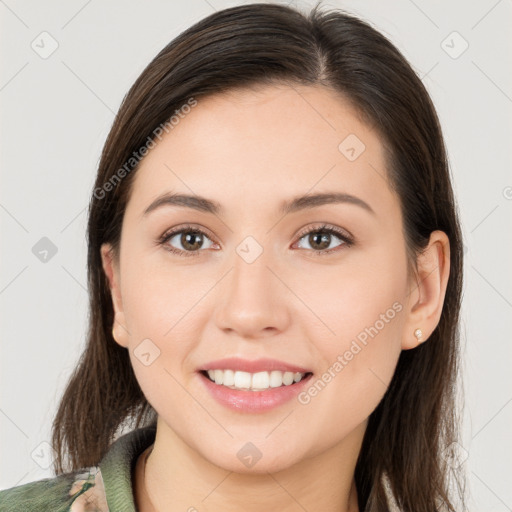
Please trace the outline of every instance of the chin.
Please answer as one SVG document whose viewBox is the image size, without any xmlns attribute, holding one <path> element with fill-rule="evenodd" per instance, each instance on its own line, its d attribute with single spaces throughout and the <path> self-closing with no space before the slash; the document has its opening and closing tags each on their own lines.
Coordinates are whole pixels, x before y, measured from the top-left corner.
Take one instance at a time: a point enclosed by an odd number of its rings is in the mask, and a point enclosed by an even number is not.
<svg viewBox="0 0 512 512">
<path fill-rule="evenodd" d="M 213 454 L 203 454 L 211 463 L 225 470 L 240 474 L 245 474 L 264 475 L 270 473 L 274 473 L 285 470 L 289 468 L 300 461 L 299 457 L 296 451 L 290 451 L 290 445 L 286 445 L 288 450 L 282 452 L 278 452 L 276 447 L 268 443 L 266 448 L 255 442 L 245 441 L 247 442 L 232 443 L 237 446 L 223 451 L 218 451 Z"/>
</svg>

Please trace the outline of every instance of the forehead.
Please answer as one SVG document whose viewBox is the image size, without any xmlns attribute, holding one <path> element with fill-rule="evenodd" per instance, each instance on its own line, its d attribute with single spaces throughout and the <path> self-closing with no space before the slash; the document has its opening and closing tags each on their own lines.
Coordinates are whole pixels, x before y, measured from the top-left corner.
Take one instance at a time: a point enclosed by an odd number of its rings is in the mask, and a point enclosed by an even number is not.
<svg viewBox="0 0 512 512">
<path fill-rule="evenodd" d="M 131 206 L 140 212 L 156 197 L 166 190 L 210 197 L 229 208 L 247 209 L 248 205 L 270 206 L 290 197 L 311 192 L 337 191 L 357 195 L 374 206 L 375 210 L 386 207 L 384 203 L 395 200 L 386 180 L 384 149 L 376 132 L 363 122 L 354 108 L 339 93 L 320 86 L 302 86 L 268 85 L 255 88 L 233 90 L 197 100 L 197 105 L 187 110 L 169 132 L 165 133 L 142 161 L 132 186 Z"/>
</svg>

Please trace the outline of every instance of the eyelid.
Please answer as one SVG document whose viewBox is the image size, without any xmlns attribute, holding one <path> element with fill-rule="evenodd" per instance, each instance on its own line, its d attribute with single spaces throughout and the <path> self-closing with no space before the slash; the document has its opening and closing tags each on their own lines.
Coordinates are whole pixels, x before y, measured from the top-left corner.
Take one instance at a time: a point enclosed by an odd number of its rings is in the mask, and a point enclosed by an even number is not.
<svg viewBox="0 0 512 512">
<path fill-rule="evenodd" d="M 346 230 L 335 225 L 324 222 L 315 223 L 304 228 L 296 235 L 299 239 L 308 234 L 312 232 L 321 231 L 331 231 L 348 243 L 354 243 L 354 237 L 351 233 Z"/>
<path fill-rule="evenodd" d="M 206 228 L 200 225 L 185 224 L 183 225 L 179 225 L 172 228 L 167 229 L 158 239 L 159 241 L 163 241 L 167 239 L 171 236 L 173 236 L 183 231 L 190 231 L 199 232 L 204 234 L 209 237 L 213 241 L 215 241 L 215 238 L 210 231 Z"/>
</svg>

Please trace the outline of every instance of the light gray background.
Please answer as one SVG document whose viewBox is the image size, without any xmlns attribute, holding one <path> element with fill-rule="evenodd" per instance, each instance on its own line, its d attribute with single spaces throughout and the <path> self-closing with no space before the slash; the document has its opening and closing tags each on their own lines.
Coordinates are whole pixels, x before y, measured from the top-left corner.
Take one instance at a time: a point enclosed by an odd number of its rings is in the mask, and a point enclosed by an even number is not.
<svg viewBox="0 0 512 512">
<path fill-rule="evenodd" d="M 86 210 L 103 144 L 121 100 L 138 75 L 161 48 L 187 27 L 215 10 L 243 3 L 217 0 L 165 1 L 37 1 L 0 0 L 1 32 L 1 188 L 0 196 L 1 256 L 0 293 L 1 320 L 0 489 L 52 476 L 49 445 L 51 424 L 56 405 L 85 341 L 87 312 L 85 223 Z M 511 25 L 512 4 L 511 0 L 460 1 L 353 1 L 324 2 L 360 14 L 388 36 L 412 63 L 432 95 L 444 128 L 467 247 L 462 325 L 466 405 L 462 454 L 469 479 L 471 511 L 512 511 L 511 371 L 512 255 L 512 195 L 511 154 L 512 128 Z M 43 263 L 32 251 L 43 236 L 51 239 L 58 252 Z M 50 56 L 42 54 L 51 50 L 52 38 L 59 46 Z M 297 5 L 306 8 L 314 2 L 302 2 Z"/>
</svg>

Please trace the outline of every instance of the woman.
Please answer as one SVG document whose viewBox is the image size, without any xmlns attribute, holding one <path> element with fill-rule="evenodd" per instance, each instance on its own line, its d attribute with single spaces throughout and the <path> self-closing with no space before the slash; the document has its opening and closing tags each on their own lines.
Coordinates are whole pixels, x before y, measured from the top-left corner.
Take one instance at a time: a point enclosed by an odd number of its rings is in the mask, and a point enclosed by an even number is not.
<svg viewBox="0 0 512 512">
<path fill-rule="evenodd" d="M 198 22 L 166 46 L 144 70 L 124 99 L 104 147 L 90 206 L 88 230 L 90 321 L 87 346 L 63 396 L 53 426 L 57 476 L 0 492 L 1 510 L 80 510 L 121 511 L 206 510 L 413 511 L 455 510 L 455 497 L 449 496 L 450 452 L 458 432 L 454 400 L 458 363 L 458 324 L 462 283 L 462 240 L 441 128 L 428 92 L 399 51 L 369 24 L 342 12 L 313 10 L 307 16 L 288 6 L 254 4 L 224 9 Z"/>
</svg>

